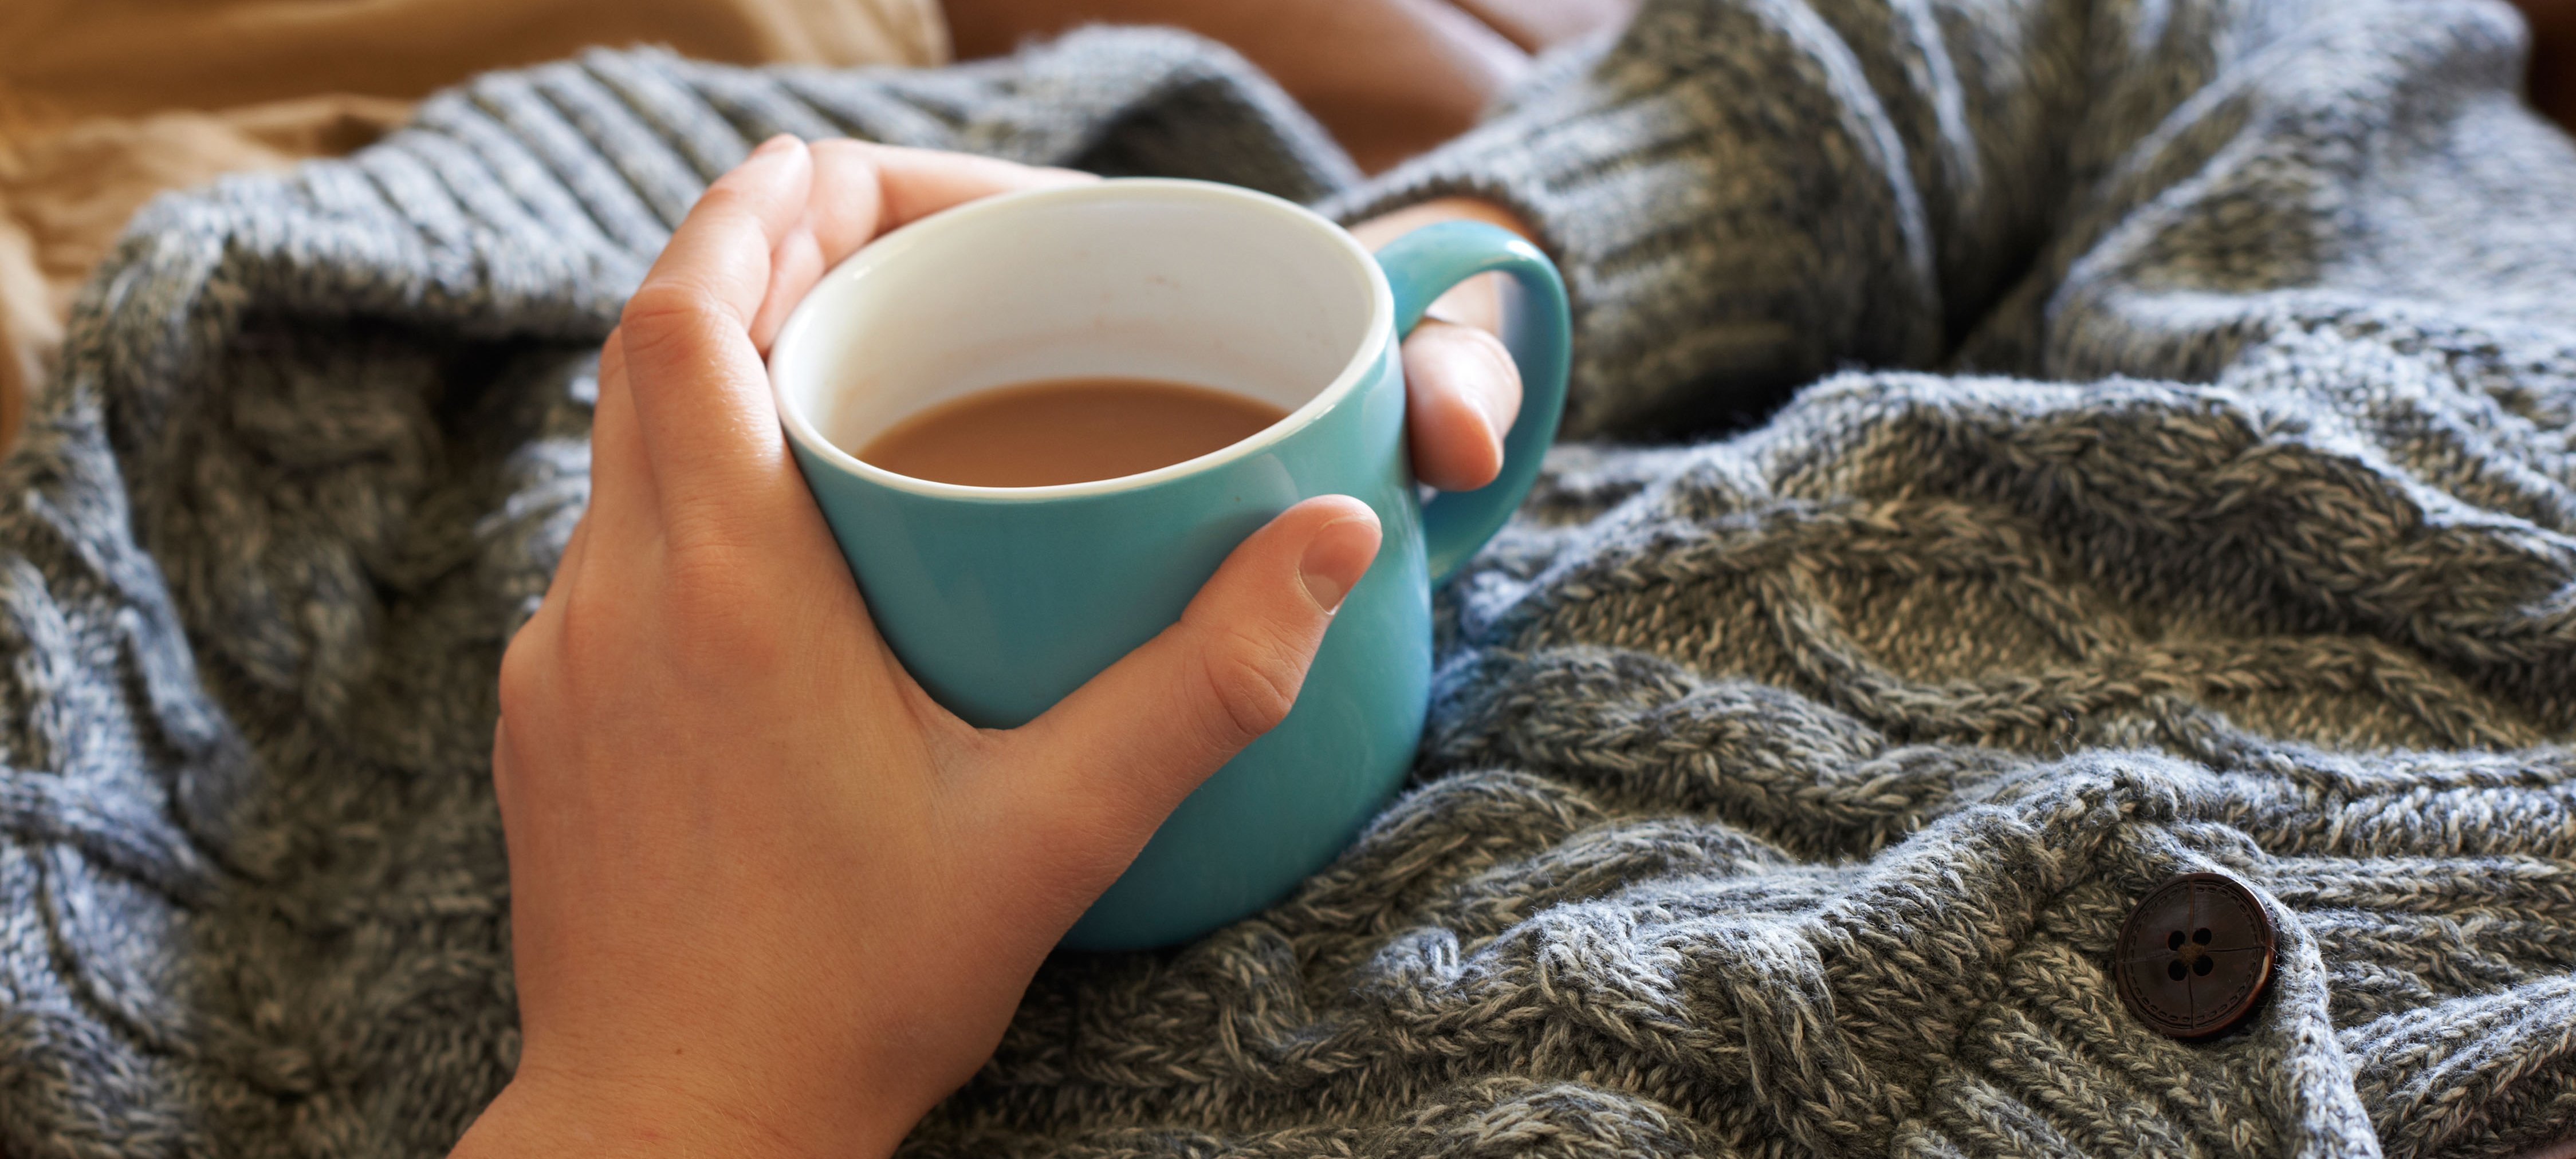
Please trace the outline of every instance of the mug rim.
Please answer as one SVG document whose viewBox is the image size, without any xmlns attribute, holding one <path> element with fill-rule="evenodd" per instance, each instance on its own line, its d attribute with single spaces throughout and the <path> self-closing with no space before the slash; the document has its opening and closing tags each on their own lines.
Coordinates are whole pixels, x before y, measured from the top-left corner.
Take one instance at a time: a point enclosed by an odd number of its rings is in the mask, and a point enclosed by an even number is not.
<svg viewBox="0 0 2576 1159">
<path fill-rule="evenodd" d="M 1373 255 L 1341 226 L 1303 206 L 1257 190 L 1215 182 L 1174 178 L 1106 178 L 1099 181 L 1008 192 L 960 204 L 907 224 L 867 244 L 824 272 L 790 312 L 764 361 L 781 423 L 797 446 L 844 472 L 878 485 L 923 496 L 985 502 L 1026 503 L 1136 491 L 1209 470 L 1267 451 L 1313 424 L 1371 377 L 1382 352 L 1394 309 L 1391 287 Z M 904 475 L 870 464 L 822 437 L 791 396 L 785 378 L 812 376 L 792 354 L 802 333 L 821 324 L 828 286 L 900 257 L 931 238 L 981 227 L 988 221 L 1042 203 L 1096 199 L 1133 199 L 1215 199 L 1286 216 L 1321 237 L 1357 266 L 1370 288 L 1371 302 L 1362 336 L 1336 376 L 1322 389 L 1285 416 L 1252 435 L 1214 451 L 1148 471 L 1101 480 L 1030 487 L 990 487 L 937 482 Z"/>
</svg>

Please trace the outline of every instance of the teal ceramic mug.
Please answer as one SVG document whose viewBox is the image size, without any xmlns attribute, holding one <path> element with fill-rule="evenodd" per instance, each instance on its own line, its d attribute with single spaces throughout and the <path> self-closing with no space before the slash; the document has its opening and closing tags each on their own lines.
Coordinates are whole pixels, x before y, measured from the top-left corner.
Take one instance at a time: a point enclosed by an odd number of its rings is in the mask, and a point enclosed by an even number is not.
<svg viewBox="0 0 2576 1159">
<path fill-rule="evenodd" d="M 1213 183 L 1138 178 L 1002 195 L 953 208 L 892 232 L 826 273 L 781 328 L 768 362 L 792 448 L 886 640 L 934 699 L 978 727 L 1017 727 L 1165 628 L 1241 539 L 1292 504 L 1322 494 L 1349 494 L 1371 505 L 1384 526 L 1381 553 L 1336 614 L 1290 714 L 1191 794 L 1063 941 L 1075 949 L 1137 949 L 1185 940 L 1268 905 L 1339 852 L 1406 775 L 1427 709 L 1431 652 L 1430 591 L 1489 538 L 1524 495 L 1557 428 L 1565 387 L 1569 325 L 1562 281 L 1540 252 L 1506 231 L 1473 222 L 1434 225 L 1398 240 L 1375 257 L 1332 222 L 1276 197 Z M 1070 376 L 1125 376 L 1188 382 L 1265 400 L 1289 412 L 1283 420 L 1225 449 L 1143 474 L 1074 485 L 995 489 L 924 481 L 878 469 L 847 452 L 913 414 L 984 387 Z M 1399 339 L 1447 287 L 1484 270 L 1510 275 L 1505 333 L 1525 384 L 1500 479 L 1481 489 L 1422 500 L 1407 458 Z"/>
</svg>

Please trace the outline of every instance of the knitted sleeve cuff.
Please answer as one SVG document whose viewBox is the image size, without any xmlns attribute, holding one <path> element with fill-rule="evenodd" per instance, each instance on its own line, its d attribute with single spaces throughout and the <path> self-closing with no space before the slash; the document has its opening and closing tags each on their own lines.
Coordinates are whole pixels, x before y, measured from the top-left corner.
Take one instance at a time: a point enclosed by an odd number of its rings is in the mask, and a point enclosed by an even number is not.
<svg viewBox="0 0 2576 1159">
<path fill-rule="evenodd" d="M 1767 411 L 1787 389 L 1847 363 L 1920 365 L 1938 356 L 1942 328 L 1927 227 L 1900 144 L 1848 46 L 1801 5 L 1737 6 L 1701 0 L 1654 0 L 1621 35 L 1559 53 L 1479 128 L 1322 206 L 1346 223 L 1439 196 L 1479 197 L 1509 209 L 1530 225 L 1566 276 L 1575 311 L 1575 363 L 1564 428 L 1570 437 L 1706 428 Z"/>
</svg>

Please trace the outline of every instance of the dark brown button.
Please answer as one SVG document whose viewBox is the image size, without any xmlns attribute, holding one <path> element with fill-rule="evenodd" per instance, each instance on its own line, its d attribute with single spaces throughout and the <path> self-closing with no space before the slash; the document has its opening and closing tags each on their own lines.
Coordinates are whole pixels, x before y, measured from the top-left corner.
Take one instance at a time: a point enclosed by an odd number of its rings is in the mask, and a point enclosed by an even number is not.
<svg viewBox="0 0 2576 1159">
<path fill-rule="evenodd" d="M 2112 963 L 2116 986 L 2129 1011 L 2143 1023 L 2169 1037 L 2188 1039 L 2220 1034 L 2242 1023 L 2252 1012 L 2271 978 L 2276 948 L 2276 929 L 2261 903 L 2242 885 L 2222 873 L 2196 872 L 2175 877 L 2148 894 L 2131 913 L 2114 948 Z"/>
</svg>

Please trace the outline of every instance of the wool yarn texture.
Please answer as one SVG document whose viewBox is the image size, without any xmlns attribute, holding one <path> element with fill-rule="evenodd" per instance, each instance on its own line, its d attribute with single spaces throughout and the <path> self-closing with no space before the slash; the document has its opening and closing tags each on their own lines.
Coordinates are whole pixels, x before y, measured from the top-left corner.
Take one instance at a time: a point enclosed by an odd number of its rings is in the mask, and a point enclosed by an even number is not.
<svg viewBox="0 0 2576 1159">
<path fill-rule="evenodd" d="M 2576 1134 L 2576 223 L 2576 144 L 2517 103 L 2524 35 L 2510 8 L 2465 0 L 1651 0 L 1621 32 L 1555 53 L 1475 131 L 1386 175 L 1366 179 L 1279 90 L 1220 47 L 1169 31 L 1091 29 L 999 61 L 928 71 L 741 70 L 630 50 L 484 77 L 424 103 L 414 124 L 361 153 L 156 201 L 84 292 L 54 381 L 0 473 L 0 1145 L 9 1157 L 440 1156 L 509 1076 L 517 1053 L 502 838 L 488 783 L 495 671 L 585 504 L 595 354 L 626 294 L 703 186 L 769 134 L 846 135 L 1094 170 L 1229 180 L 1351 219 L 1448 192 L 1495 199 L 1531 222 L 1572 286 L 1578 339 L 1566 437 L 1519 517 L 1439 597 L 1435 702 L 1414 779 L 1348 851 L 1270 909 L 1173 951 L 1051 959 L 990 1063 L 906 1142 L 910 1156 L 2505 1156 Z M 2121 1005 L 2110 948 L 2141 897 L 2194 870 L 2241 881 L 2279 929 L 2271 991 L 2244 1027 L 2200 1042 L 2159 1036 Z"/>
</svg>

